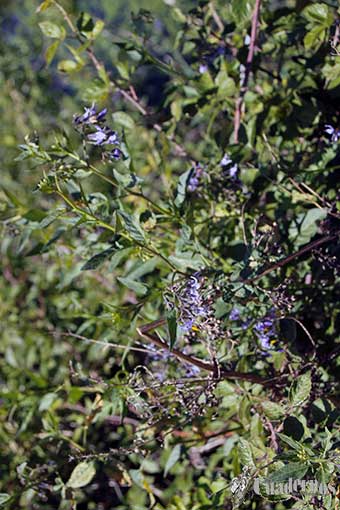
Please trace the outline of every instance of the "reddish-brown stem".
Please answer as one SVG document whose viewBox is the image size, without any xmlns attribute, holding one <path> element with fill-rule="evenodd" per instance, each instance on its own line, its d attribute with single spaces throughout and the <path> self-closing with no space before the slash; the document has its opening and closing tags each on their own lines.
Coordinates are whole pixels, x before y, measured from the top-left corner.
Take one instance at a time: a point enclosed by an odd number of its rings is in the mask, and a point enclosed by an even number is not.
<svg viewBox="0 0 340 510">
<path fill-rule="evenodd" d="M 278 268 L 282 267 L 286 265 L 295 259 L 308 252 L 327 242 L 328 242 L 337 238 L 338 234 L 332 234 L 334 235 L 329 235 L 317 240 L 310 243 L 305 246 L 298 251 L 280 260 L 266 269 L 262 271 L 257 275 L 251 278 L 246 279 L 241 281 L 245 283 L 250 283 L 254 282 Z"/>
<path fill-rule="evenodd" d="M 162 318 L 143 326 L 137 329 L 138 334 L 162 349 L 169 351 L 169 345 L 165 342 L 157 335 L 149 333 L 150 331 L 166 323 L 166 318 Z M 235 371 L 231 371 L 220 369 L 219 372 L 219 380 L 226 379 L 244 380 L 265 385 L 271 384 L 274 379 L 268 380 L 254 374 L 250 374 Z M 177 349 L 173 348 L 170 352 L 180 360 L 212 373 L 212 374 L 216 374 L 216 366 L 193 356 L 188 355 Z"/>
</svg>

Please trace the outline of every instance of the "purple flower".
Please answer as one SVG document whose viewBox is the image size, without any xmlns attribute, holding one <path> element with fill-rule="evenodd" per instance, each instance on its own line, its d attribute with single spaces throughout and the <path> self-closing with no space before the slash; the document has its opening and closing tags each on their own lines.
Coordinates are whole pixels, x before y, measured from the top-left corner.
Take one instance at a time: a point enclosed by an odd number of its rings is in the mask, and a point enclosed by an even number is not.
<svg viewBox="0 0 340 510">
<path fill-rule="evenodd" d="M 224 155 L 221 161 L 220 162 L 220 166 L 227 166 L 232 163 L 232 161 L 228 155 L 229 154 L 224 154 Z"/>
<path fill-rule="evenodd" d="M 200 74 L 202 74 L 208 71 L 208 66 L 205 64 L 200 64 L 199 69 Z"/>
<path fill-rule="evenodd" d="M 264 350 L 268 350 L 272 348 L 272 345 L 271 345 L 269 336 L 265 335 L 267 334 L 263 334 L 259 336 L 259 340 L 261 344 L 262 349 Z"/>
<path fill-rule="evenodd" d="M 237 176 L 238 168 L 237 164 L 234 164 L 229 170 L 229 174 L 232 179 L 233 179 Z"/>
<path fill-rule="evenodd" d="M 274 318 L 269 317 L 265 317 L 265 318 L 257 322 L 254 327 L 255 332 L 260 342 L 261 346 L 263 350 L 267 350 L 272 349 L 272 342 L 277 336 Z M 273 316 L 273 312 L 269 315 Z"/>
<path fill-rule="evenodd" d="M 88 134 L 87 137 L 88 141 L 93 144 L 98 146 L 103 144 L 106 143 L 107 137 L 105 133 L 101 128 L 97 128 L 97 131 L 93 133 Z"/>
<path fill-rule="evenodd" d="M 334 127 L 328 124 L 326 125 L 325 126 L 325 132 L 330 135 L 331 135 L 331 141 L 333 142 L 337 142 L 340 138 L 340 129 Z"/>
<path fill-rule="evenodd" d="M 200 283 L 198 277 L 198 273 L 196 273 L 190 277 L 180 296 L 178 296 L 180 303 L 180 317 L 182 328 L 186 331 L 190 331 L 199 318 L 206 317 L 208 313 L 208 308 L 204 303 L 200 291 Z"/>
<path fill-rule="evenodd" d="M 196 177 L 191 177 L 189 180 L 187 188 L 188 191 L 192 193 L 193 192 L 196 190 L 199 184 L 199 179 Z"/>
<path fill-rule="evenodd" d="M 198 164 L 193 168 L 193 170 L 187 184 L 187 191 L 191 193 L 195 192 L 198 187 L 200 183 L 200 178 L 201 178 L 203 174 L 203 170 L 201 166 Z"/>
<path fill-rule="evenodd" d="M 238 167 L 236 163 L 233 164 L 233 162 L 231 158 L 230 158 L 228 154 L 224 154 L 224 155 L 221 161 L 220 162 L 220 166 L 225 167 L 229 167 L 228 171 L 229 175 L 232 179 L 235 179 L 237 175 L 238 169 Z"/>
<path fill-rule="evenodd" d="M 240 313 L 238 309 L 237 308 L 233 308 L 230 313 L 229 316 L 229 320 L 234 321 L 239 320 L 240 316 Z"/>
<path fill-rule="evenodd" d="M 118 160 L 122 157 L 123 154 L 121 150 L 117 148 L 116 148 L 109 152 L 109 156 L 111 159 Z"/>
<path fill-rule="evenodd" d="M 106 142 L 105 142 L 106 144 L 117 145 L 119 144 L 119 140 L 118 135 L 115 131 L 110 131 L 108 134 L 108 136 Z"/>
<path fill-rule="evenodd" d="M 107 110 L 106 108 L 101 111 L 97 113 L 94 103 L 90 108 L 85 107 L 84 110 L 84 114 L 82 115 L 75 115 L 74 118 L 74 123 L 77 125 L 90 125 L 97 124 L 104 121 Z"/>
</svg>

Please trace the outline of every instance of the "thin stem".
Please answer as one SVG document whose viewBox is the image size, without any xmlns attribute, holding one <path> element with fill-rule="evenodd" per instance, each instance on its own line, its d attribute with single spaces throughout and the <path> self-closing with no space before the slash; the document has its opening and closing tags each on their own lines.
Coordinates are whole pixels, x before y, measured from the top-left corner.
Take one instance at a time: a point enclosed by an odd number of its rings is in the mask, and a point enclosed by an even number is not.
<svg viewBox="0 0 340 510">
<path fill-rule="evenodd" d="M 239 132 L 241 121 L 242 109 L 244 101 L 244 97 L 248 89 L 248 83 L 255 51 L 255 47 L 257 32 L 259 14 L 260 10 L 261 0 L 256 0 L 254 9 L 252 17 L 252 21 L 250 41 L 248 54 L 246 62 L 244 79 L 242 84 L 241 82 L 241 88 L 239 97 L 237 98 L 234 117 L 234 140 L 237 144 L 239 140 Z"/>
<path fill-rule="evenodd" d="M 69 157 L 77 161 L 94 174 L 103 180 L 109 183 L 116 188 L 118 188 L 118 185 L 113 178 L 102 173 L 97 168 L 83 160 L 75 153 L 69 153 Z M 149 203 L 153 208 L 162 214 L 169 216 L 171 216 L 171 212 L 163 208 L 157 204 L 152 200 L 144 195 L 143 193 L 130 190 L 129 194 L 143 199 Z"/>
<path fill-rule="evenodd" d="M 105 222 L 99 218 L 92 214 L 84 210 L 75 204 L 68 196 L 64 194 L 59 185 L 57 178 L 55 180 L 57 189 L 56 193 L 74 210 L 80 214 L 85 217 L 90 221 L 93 221 L 102 227 L 116 234 L 117 233 L 115 227 Z M 154 248 L 152 248 L 134 239 L 133 242 L 137 245 L 143 249 L 156 256 L 160 258 L 175 272 L 185 275 L 182 271 L 178 270 L 168 259 Z M 122 232 L 119 234 L 131 241 L 131 237 Z"/>
<path fill-rule="evenodd" d="M 338 234 L 332 234 L 334 235 L 329 235 L 317 240 L 310 243 L 296 252 L 282 259 L 253 277 L 248 279 L 240 280 L 244 283 L 250 283 L 254 282 L 278 268 L 282 267 L 286 265 L 297 258 L 323 244 L 337 238 Z"/>
</svg>

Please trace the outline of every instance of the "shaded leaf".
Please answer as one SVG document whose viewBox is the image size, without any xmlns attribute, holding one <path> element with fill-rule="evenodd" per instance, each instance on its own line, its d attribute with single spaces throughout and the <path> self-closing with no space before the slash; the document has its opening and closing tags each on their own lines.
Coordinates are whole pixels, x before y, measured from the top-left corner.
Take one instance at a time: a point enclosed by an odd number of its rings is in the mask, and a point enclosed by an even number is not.
<svg viewBox="0 0 340 510">
<path fill-rule="evenodd" d="M 97 268 L 114 253 L 115 249 L 113 248 L 109 248 L 95 255 L 88 260 L 81 268 L 81 270 L 92 270 Z"/>
<path fill-rule="evenodd" d="M 168 473 L 172 467 L 176 464 L 180 457 L 181 453 L 181 445 L 177 444 L 172 450 L 169 457 L 168 457 L 164 470 L 164 476 L 167 476 Z"/>
<path fill-rule="evenodd" d="M 134 291 L 138 295 L 144 295 L 146 294 L 148 290 L 147 286 L 130 278 L 120 277 L 116 279 L 128 288 Z"/>
<path fill-rule="evenodd" d="M 173 348 L 177 340 L 177 322 L 176 313 L 173 309 L 167 316 L 167 321 L 169 336 L 169 344 L 170 350 Z"/>
</svg>

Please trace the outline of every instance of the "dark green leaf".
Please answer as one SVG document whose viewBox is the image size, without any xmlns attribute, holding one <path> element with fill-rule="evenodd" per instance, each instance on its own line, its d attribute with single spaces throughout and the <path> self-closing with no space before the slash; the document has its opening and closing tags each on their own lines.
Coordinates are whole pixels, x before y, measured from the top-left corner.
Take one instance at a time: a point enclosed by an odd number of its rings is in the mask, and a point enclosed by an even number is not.
<svg viewBox="0 0 340 510">
<path fill-rule="evenodd" d="M 96 269 L 106 260 L 111 257 L 115 250 L 114 248 L 109 248 L 95 255 L 88 260 L 81 268 L 81 270 L 92 270 Z"/>
<path fill-rule="evenodd" d="M 177 322 L 176 313 L 177 312 L 173 311 L 167 315 L 167 321 L 169 336 L 169 344 L 170 350 L 173 348 L 177 340 Z"/>
<path fill-rule="evenodd" d="M 304 463 L 295 462 L 297 463 L 290 463 L 284 466 L 280 469 L 271 474 L 268 478 L 268 482 L 277 482 L 277 483 L 286 481 L 290 478 L 295 479 L 302 479 L 307 472 L 309 467 Z"/>
</svg>

